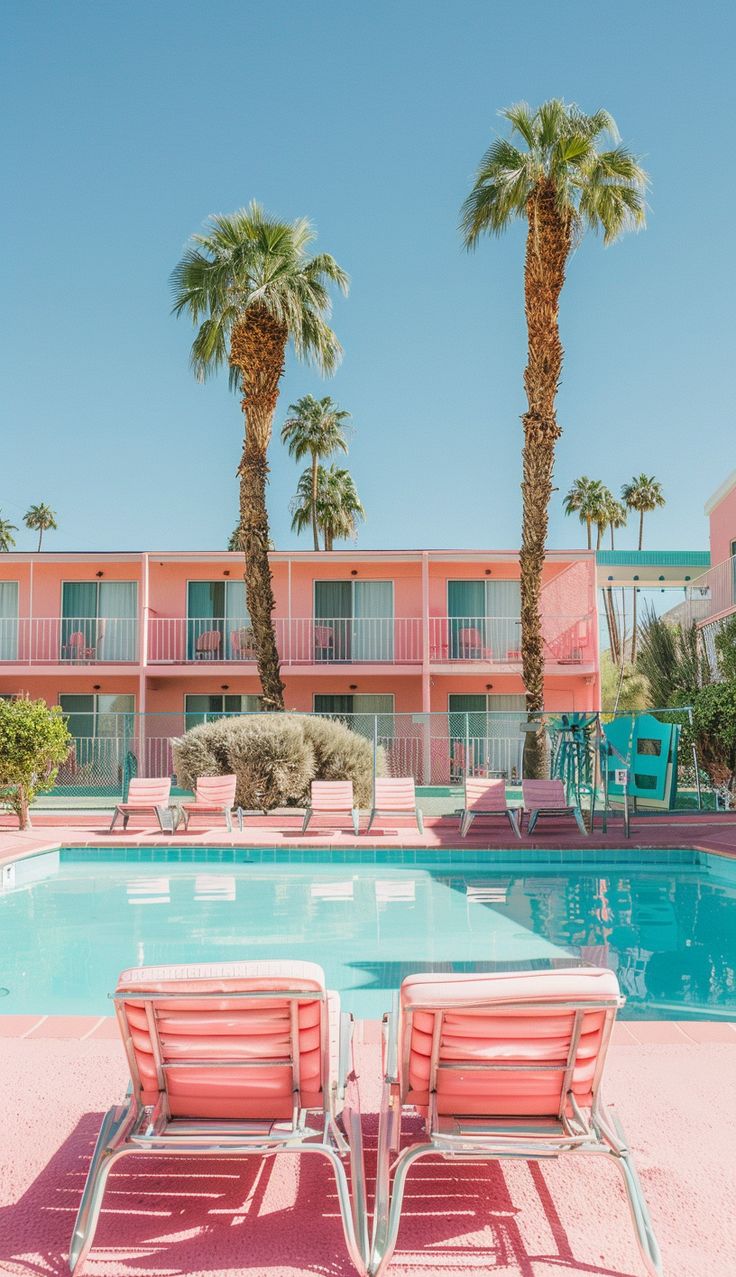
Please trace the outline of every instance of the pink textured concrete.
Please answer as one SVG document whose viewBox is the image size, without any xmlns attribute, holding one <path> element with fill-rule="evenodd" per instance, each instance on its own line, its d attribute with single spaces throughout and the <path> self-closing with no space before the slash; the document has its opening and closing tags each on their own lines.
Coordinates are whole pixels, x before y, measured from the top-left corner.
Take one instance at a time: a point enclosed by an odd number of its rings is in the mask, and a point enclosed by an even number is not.
<svg viewBox="0 0 736 1277">
<path fill-rule="evenodd" d="M 413 826 L 385 826 L 356 836 L 343 830 L 319 829 L 302 836 L 298 828 L 273 819 L 246 824 L 245 830 L 229 833 L 220 826 L 199 828 L 186 834 L 182 828 L 173 837 L 149 826 L 110 835 L 104 815 L 48 812 L 34 815 L 34 829 L 20 835 L 11 818 L 0 816 L 0 863 L 38 851 L 63 846 L 159 846 L 188 844 L 204 846 L 363 849 L 381 848 L 472 849 L 507 849 L 510 845 L 508 827 L 477 822 L 466 839 L 460 841 L 457 817 L 427 817 L 423 836 Z M 736 857 L 736 813 L 714 817 L 703 814 L 690 817 L 652 816 L 633 818 L 630 842 L 625 843 L 622 820 L 618 816 L 610 818 L 608 832 L 604 835 L 599 819 L 592 835 L 581 836 L 572 820 L 569 827 L 559 820 L 536 828 L 533 839 L 525 835 L 518 844 L 520 849 L 582 849 L 596 851 L 622 847 L 654 849 L 689 848 Z"/>
<path fill-rule="evenodd" d="M 329 1169 L 314 1162 L 149 1158 L 123 1160 L 111 1175 L 95 1246 L 83 1270 L 90 1277 L 257 1277 L 297 1277 L 301 1274 L 347 1277 L 353 1271 L 345 1253 Z M 482 1167 L 425 1162 L 409 1181 L 405 1216 L 391 1273 L 399 1277 L 434 1277 L 492 1272 L 499 1277 L 559 1277 L 559 1273 L 617 1277 L 636 1277 L 644 1272 L 630 1231 L 622 1190 L 612 1168 L 591 1161 L 575 1166 L 568 1160 L 537 1167 L 520 1163 Z M 728 1277 L 736 1271 L 736 1241 L 733 1206 L 736 1189 L 732 1151 L 736 1096 L 728 1080 L 736 1074 L 736 1033 L 733 1043 L 613 1046 L 609 1059 L 609 1095 L 628 1130 L 661 1245 L 667 1277 Z M 126 1072 L 120 1044 L 88 1036 L 85 1040 L 30 1038 L 0 1041 L 3 1088 L 3 1140 L 0 1149 L 0 1273 L 26 1276 L 65 1274 L 65 1251 L 102 1111 L 124 1092 Z M 379 1048 L 372 1028 L 359 1052 L 369 1169 L 372 1173 L 378 1089 Z"/>
</svg>

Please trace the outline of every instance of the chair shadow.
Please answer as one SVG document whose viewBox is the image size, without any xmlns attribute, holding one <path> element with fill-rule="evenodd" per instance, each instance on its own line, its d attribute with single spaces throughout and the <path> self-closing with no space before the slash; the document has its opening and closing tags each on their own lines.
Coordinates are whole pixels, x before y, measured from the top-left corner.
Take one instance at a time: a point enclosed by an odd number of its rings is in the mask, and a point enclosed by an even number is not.
<svg viewBox="0 0 736 1277">
<path fill-rule="evenodd" d="M 146 1154 L 122 1158 L 110 1173 L 93 1246 L 81 1274 L 96 1262 L 115 1265 L 115 1273 L 153 1272 L 190 1274 L 264 1272 L 282 1265 L 321 1277 L 348 1277 L 355 1272 L 345 1247 L 333 1174 L 327 1162 L 311 1154 L 300 1158 L 281 1155 L 285 1163 L 295 1167 L 294 1179 L 279 1187 L 273 1176 L 277 1158 L 191 1157 Z M 0 1272 L 32 1277 L 68 1277 L 68 1246 L 102 1114 L 86 1113 L 19 1200 L 0 1209 Z"/>
<path fill-rule="evenodd" d="M 599 1277 L 637 1277 L 636 1272 L 579 1260 L 558 1212 L 539 1163 L 526 1163 L 555 1248 L 551 1253 L 533 1253 L 525 1242 L 517 1219 L 521 1210 L 515 1206 L 500 1161 L 482 1164 L 452 1163 L 429 1157 L 414 1164 L 407 1178 L 395 1262 L 430 1277 L 461 1271 L 476 1272 L 509 1269 L 522 1277 L 535 1277 L 541 1263 L 569 1273 Z M 374 1182 L 377 1119 L 371 1114 L 366 1121 L 366 1167 L 371 1188 Z M 412 1129 L 409 1125 L 402 1143 L 412 1142 Z M 418 1132 L 421 1124 L 418 1118 L 414 1129 Z M 620 1209 L 627 1210 L 622 1199 Z"/>
</svg>

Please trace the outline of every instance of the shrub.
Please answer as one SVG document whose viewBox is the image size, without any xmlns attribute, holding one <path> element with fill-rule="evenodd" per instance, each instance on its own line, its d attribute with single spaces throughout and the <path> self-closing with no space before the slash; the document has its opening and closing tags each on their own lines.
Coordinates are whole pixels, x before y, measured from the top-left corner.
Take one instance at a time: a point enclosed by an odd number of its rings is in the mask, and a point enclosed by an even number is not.
<svg viewBox="0 0 736 1277">
<path fill-rule="evenodd" d="M 198 776 L 232 774 L 237 776 L 236 803 L 242 807 L 268 810 L 281 806 L 304 806 L 308 800 L 311 780 L 352 780 L 356 805 L 366 807 L 371 801 L 373 766 L 371 742 L 352 731 L 343 722 L 308 716 L 274 713 L 216 720 L 193 728 L 172 743 L 178 783 L 193 789 Z"/>
<path fill-rule="evenodd" d="M 725 788 L 733 794 L 736 777 L 736 678 L 702 688 L 695 697 L 693 704 L 693 727 L 700 757 L 714 784 Z"/>
<path fill-rule="evenodd" d="M 59 766 L 68 756 L 72 740 L 59 706 L 49 707 L 45 701 L 25 699 L 7 700 L 0 699 L 0 802 L 18 815 L 20 829 L 26 829 L 30 826 L 29 807 L 38 793 L 53 787 Z"/>
</svg>

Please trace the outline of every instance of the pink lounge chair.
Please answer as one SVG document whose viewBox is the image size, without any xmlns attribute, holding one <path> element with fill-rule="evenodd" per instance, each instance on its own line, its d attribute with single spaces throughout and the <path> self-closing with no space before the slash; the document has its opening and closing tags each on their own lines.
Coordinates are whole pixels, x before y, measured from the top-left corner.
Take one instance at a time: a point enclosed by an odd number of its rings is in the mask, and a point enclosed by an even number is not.
<svg viewBox="0 0 736 1277">
<path fill-rule="evenodd" d="M 161 808 L 168 808 L 170 798 L 171 782 L 170 778 L 135 778 L 130 781 L 127 802 L 116 805 L 109 831 L 113 831 L 119 814 L 123 816 L 123 830 L 127 828 L 129 817 L 134 814 L 154 814 L 162 830 Z"/>
<path fill-rule="evenodd" d="M 390 1261 L 396 1242 L 407 1173 L 417 1159 L 428 1155 L 456 1161 L 481 1162 L 507 1157 L 536 1161 L 546 1157 L 603 1155 L 622 1175 L 643 1260 L 649 1274 L 661 1274 L 661 1258 L 643 1194 L 621 1126 L 602 1104 L 601 1085 L 607 1050 L 617 1010 L 624 1003 L 613 971 L 584 967 L 569 969 L 487 974 L 413 975 L 404 980 L 393 1015 L 384 1017 L 385 1079 L 379 1126 L 376 1199 L 370 1272 L 379 1277 Z M 422 1136 L 401 1148 L 402 1118 L 407 1107 L 418 1108 L 425 1122 Z M 441 1182 L 433 1170 L 435 1190 L 441 1194 Z"/>
<path fill-rule="evenodd" d="M 215 660 L 219 657 L 221 645 L 222 637 L 219 631 L 215 630 L 209 630 L 203 632 L 197 637 L 195 645 L 195 655 L 196 659 L 204 659 Z"/>
<path fill-rule="evenodd" d="M 237 780 L 235 774 L 212 777 L 198 777 L 194 801 L 180 804 L 187 832 L 192 815 L 209 815 L 216 814 L 224 816 L 228 831 L 232 833 L 232 823 L 231 812 L 234 805 Z"/>
<path fill-rule="evenodd" d="M 317 1153 L 329 1159 L 335 1175 L 344 1234 L 353 1261 L 360 1272 L 366 1272 L 368 1244 L 360 1115 L 352 1054 L 353 1018 L 339 1013 L 338 995 L 326 992 L 322 969 L 311 962 L 249 962 L 135 968 L 122 973 L 113 999 L 132 1082 L 128 1097 L 105 1114 L 91 1161 L 71 1241 L 69 1263 L 73 1273 L 92 1245 L 109 1171 L 122 1155 L 144 1153 L 265 1158 L 280 1153 Z M 343 1162 L 350 1161 L 351 1191 Z"/>
<path fill-rule="evenodd" d="M 420 834 L 424 832 L 422 812 L 417 805 L 414 777 L 398 778 L 375 777 L 374 800 L 369 819 L 367 830 L 369 833 L 377 816 L 386 817 L 398 817 L 409 816 L 415 820 Z"/>
<path fill-rule="evenodd" d="M 355 834 L 359 835 L 359 811 L 354 805 L 352 781 L 311 781 L 311 802 L 305 811 L 302 833 L 306 832 L 313 815 L 332 818 L 333 823 L 351 824 Z"/>
<path fill-rule="evenodd" d="M 460 827 L 460 837 L 466 836 L 474 819 L 479 816 L 493 816 L 502 815 L 507 818 L 515 835 L 520 838 L 520 831 L 515 812 L 510 809 L 507 803 L 505 781 L 500 779 L 477 778 L 466 776 L 464 808 L 461 816 Z"/>
<path fill-rule="evenodd" d="M 527 833 L 531 836 L 539 816 L 573 816 L 582 835 L 588 835 L 579 804 L 568 804 L 562 780 L 554 779 L 552 780 L 522 780 L 523 809 L 528 815 Z"/>
</svg>

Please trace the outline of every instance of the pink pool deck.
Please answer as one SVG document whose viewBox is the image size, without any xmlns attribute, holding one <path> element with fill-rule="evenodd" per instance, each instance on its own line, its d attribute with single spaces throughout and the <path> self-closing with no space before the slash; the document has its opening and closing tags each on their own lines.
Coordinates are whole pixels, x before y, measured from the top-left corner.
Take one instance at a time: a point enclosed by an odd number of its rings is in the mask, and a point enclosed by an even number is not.
<svg viewBox="0 0 736 1277">
<path fill-rule="evenodd" d="M 81 1272 L 89 1277 L 314 1277 L 346 1277 L 354 1271 L 345 1252 L 330 1171 L 316 1159 L 270 1161 L 150 1157 L 123 1159 L 111 1174 L 95 1245 Z M 731 1277 L 736 1271 L 734 1130 L 736 1126 L 736 1028 L 729 1024 L 635 1022 L 619 1025 L 609 1057 L 608 1098 L 627 1128 L 662 1249 L 666 1277 Z M 612 1167 L 564 1160 L 538 1166 L 519 1162 L 481 1166 L 426 1161 L 408 1182 L 405 1216 L 390 1274 L 400 1277 L 461 1277 L 489 1273 L 497 1277 L 559 1277 L 560 1273 L 604 1277 L 637 1277 L 644 1272 L 634 1243 L 619 1178 Z M 126 1069 L 114 1022 L 80 1017 L 7 1017 L 0 1017 L 3 1135 L 0 1147 L 0 1273 L 26 1277 L 67 1273 L 65 1254 L 88 1163 L 103 1111 L 125 1093 Z M 374 1167 L 380 1059 L 377 1022 L 360 1024 L 358 1055 L 369 1183 Z"/>
</svg>

